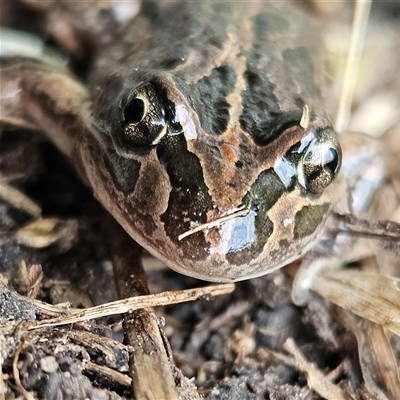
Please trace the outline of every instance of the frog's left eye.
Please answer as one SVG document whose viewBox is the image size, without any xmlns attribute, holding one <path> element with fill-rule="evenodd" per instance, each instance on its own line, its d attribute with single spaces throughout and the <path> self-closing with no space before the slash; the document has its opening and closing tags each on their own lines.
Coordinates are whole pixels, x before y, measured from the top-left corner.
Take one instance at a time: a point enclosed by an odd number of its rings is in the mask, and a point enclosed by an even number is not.
<svg viewBox="0 0 400 400">
<path fill-rule="evenodd" d="M 341 150 L 340 145 L 333 131 L 329 132 L 318 132 L 304 149 L 301 159 L 298 165 L 298 181 L 303 187 L 312 193 L 319 194 L 334 180 L 338 173 L 341 165 Z"/>
<path fill-rule="evenodd" d="M 164 106 L 161 96 L 153 85 L 147 83 L 141 85 L 136 88 L 121 102 L 120 109 L 120 124 L 119 129 L 115 130 L 113 136 L 118 147 L 122 147 L 123 152 L 136 151 L 142 151 L 150 148 L 156 145 L 167 132 L 167 125 Z"/>
</svg>

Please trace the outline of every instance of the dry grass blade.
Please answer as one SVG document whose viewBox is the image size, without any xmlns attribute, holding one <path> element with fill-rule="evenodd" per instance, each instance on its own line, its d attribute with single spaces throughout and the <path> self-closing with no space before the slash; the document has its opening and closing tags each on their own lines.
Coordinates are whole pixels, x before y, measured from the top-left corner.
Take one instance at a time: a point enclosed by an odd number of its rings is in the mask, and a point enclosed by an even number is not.
<svg viewBox="0 0 400 400">
<path fill-rule="evenodd" d="M 394 333 L 400 336 L 400 279 L 385 276 L 375 273 L 350 270 L 330 270 L 322 272 L 316 276 L 312 284 L 312 289 L 339 306 L 369 320 L 385 327 Z"/>
<path fill-rule="evenodd" d="M 40 207 L 34 202 L 20 191 L 8 184 L 0 182 L 0 198 L 12 204 L 15 208 L 23 210 L 34 218 L 40 218 L 42 211 Z"/>
<path fill-rule="evenodd" d="M 231 293 L 235 288 L 234 284 L 223 284 L 178 291 L 170 291 L 152 295 L 133 297 L 81 310 L 72 310 L 65 315 L 59 317 L 31 323 L 28 330 L 37 329 L 43 327 L 56 326 L 81 322 L 92 319 L 100 318 L 106 316 L 125 313 L 134 310 L 150 307 L 162 306 L 192 301 L 202 297 L 211 297 Z"/>
<path fill-rule="evenodd" d="M 357 73 L 364 42 L 372 1 L 356 0 L 352 34 L 349 49 L 345 74 L 335 125 L 338 132 L 344 132 L 347 128 L 350 115 L 350 110 L 354 95 L 355 84 L 357 80 Z"/>
<path fill-rule="evenodd" d="M 400 397 L 400 379 L 399 370 L 396 357 L 386 330 L 381 326 L 364 319 L 359 318 L 353 314 L 349 313 L 342 309 L 338 309 L 337 315 L 346 328 L 356 336 L 358 347 L 358 355 L 365 383 L 365 387 L 374 399 L 379 400 L 396 399 Z"/>
<path fill-rule="evenodd" d="M 360 359 L 365 378 L 367 376 L 366 369 L 369 368 L 370 376 L 377 377 L 378 375 L 391 399 L 399 398 L 400 394 L 400 380 L 396 357 L 393 353 L 392 347 L 383 327 L 369 322 L 370 321 L 363 320 L 361 324 L 362 328 L 365 333 L 365 338 L 368 343 L 364 342 L 364 347 L 362 340 L 358 338 Z M 370 377 L 369 382 L 373 381 Z M 364 355 L 366 352 L 369 354 Z M 364 365 L 368 363 L 368 366 Z"/>
</svg>

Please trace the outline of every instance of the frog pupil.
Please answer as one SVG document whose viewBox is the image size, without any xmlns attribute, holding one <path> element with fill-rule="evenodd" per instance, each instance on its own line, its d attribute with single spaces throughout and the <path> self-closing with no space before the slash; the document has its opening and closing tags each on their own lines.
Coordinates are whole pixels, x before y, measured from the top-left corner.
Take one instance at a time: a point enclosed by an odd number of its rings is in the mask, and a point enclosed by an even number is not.
<svg viewBox="0 0 400 400">
<path fill-rule="evenodd" d="M 324 158 L 324 165 L 325 169 L 329 170 L 334 174 L 338 166 L 339 159 L 337 151 L 333 148 L 329 148 L 327 152 L 325 153 Z"/>
<path fill-rule="evenodd" d="M 144 101 L 139 98 L 133 98 L 128 104 L 125 108 L 124 115 L 124 117 L 125 123 L 130 124 L 135 124 L 141 121 L 144 115 L 145 108 Z"/>
</svg>

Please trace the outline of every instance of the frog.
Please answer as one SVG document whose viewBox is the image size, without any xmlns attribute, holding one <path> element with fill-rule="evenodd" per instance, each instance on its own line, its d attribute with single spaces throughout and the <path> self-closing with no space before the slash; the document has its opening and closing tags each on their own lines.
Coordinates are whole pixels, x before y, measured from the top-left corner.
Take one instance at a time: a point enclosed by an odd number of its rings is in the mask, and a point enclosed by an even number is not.
<svg viewBox="0 0 400 400">
<path fill-rule="evenodd" d="M 328 227 L 332 225 L 331 217 L 348 192 L 349 182 L 341 172 L 342 146 L 328 114 L 331 80 L 323 45 L 313 22 L 300 10 L 282 3 L 168 2 L 143 2 L 139 13 L 122 19 L 115 9 L 108 8 L 119 28 L 96 41 L 96 55 L 84 84 L 65 69 L 25 58 L 4 58 L 2 65 L 2 110 L 7 116 L 25 119 L 35 126 L 67 156 L 82 178 L 92 189 L 95 196 L 133 239 L 170 268 L 184 275 L 212 282 L 235 282 L 268 274 L 302 257 L 313 267 L 319 259 L 341 265 L 345 262 L 341 256 L 331 257 L 337 242 Z"/>
</svg>

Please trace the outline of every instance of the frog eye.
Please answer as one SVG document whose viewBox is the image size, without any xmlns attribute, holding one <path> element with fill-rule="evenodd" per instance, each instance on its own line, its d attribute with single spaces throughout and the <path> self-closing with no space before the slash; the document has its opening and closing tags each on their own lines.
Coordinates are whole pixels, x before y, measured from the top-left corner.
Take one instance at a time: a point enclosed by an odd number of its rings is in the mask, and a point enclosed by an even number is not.
<svg viewBox="0 0 400 400">
<path fill-rule="evenodd" d="M 165 115 L 165 111 L 161 97 L 155 88 L 150 84 L 142 84 L 131 92 L 125 101 L 122 101 L 120 109 L 121 115 L 120 117 L 121 125 L 118 131 L 116 140 L 118 145 L 122 146 L 124 151 L 135 151 L 135 149 L 151 148 L 156 145 L 167 132 L 167 125 Z"/>
<path fill-rule="evenodd" d="M 327 132 L 315 136 L 304 150 L 301 160 L 298 165 L 298 181 L 303 187 L 312 193 L 319 194 L 334 180 L 338 173 L 341 165 L 341 148 L 335 136 L 326 134 Z"/>
</svg>

